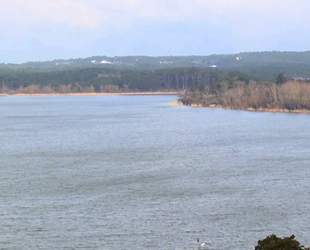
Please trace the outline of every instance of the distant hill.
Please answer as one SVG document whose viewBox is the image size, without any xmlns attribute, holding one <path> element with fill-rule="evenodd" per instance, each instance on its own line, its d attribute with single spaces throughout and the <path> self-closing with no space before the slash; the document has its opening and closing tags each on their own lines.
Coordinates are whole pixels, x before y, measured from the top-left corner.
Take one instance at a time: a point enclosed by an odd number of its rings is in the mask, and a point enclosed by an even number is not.
<svg viewBox="0 0 310 250">
<path fill-rule="evenodd" d="M 29 62 L 21 64 L 0 64 L 0 68 L 22 69 L 29 70 L 52 70 L 73 68 L 92 67 L 118 68 L 153 69 L 185 67 L 200 67 L 204 68 L 208 67 L 227 68 L 250 68 L 273 67 L 283 68 L 298 67 L 310 67 L 310 51 L 306 51 L 304 52 L 251 52 L 235 54 L 200 56 L 163 56 L 159 57 L 141 56 L 120 56 L 116 57 L 96 56 L 86 58 L 82 58 L 63 60 L 57 60 L 41 62 Z"/>
<path fill-rule="evenodd" d="M 61 82 L 72 83 L 79 82 L 95 84 L 100 80 L 105 83 L 122 85 L 127 82 L 135 82 L 131 76 L 135 75 L 135 79 L 142 76 L 157 75 L 160 70 L 165 70 L 165 74 L 173 74 L 174 70 L 188 72 L 191 68 L 210 69 L 215 69 L 221 72 L 238 72 L 245 75 L 246 78 L 261 81 L 274 81 L 281 72 L 288 78 L 295 78 L 305 80 L 310 80 L 310 51 L 300 52 L 278 52 L 251 52 L 235 54 L 221 55 L 197 56 L 163 56 L 159 57 L 141 56 L 122 56 L 114 57 L 100 56 L 63 60 L 57 60 L 41 62 L 29 62 L 21 64 L 0 64 L 0 80 L 4 83 L 14 86 L 27 85 L 31 83 L 50 84 L 60 84 Z M 108 74 L 105 72 L 109 72 L 113 75 L 122 75 L 122 82 L 119 77 L 99 77 Z M 143 81 L 152 81 L 146 77 Z"/>
</svg>

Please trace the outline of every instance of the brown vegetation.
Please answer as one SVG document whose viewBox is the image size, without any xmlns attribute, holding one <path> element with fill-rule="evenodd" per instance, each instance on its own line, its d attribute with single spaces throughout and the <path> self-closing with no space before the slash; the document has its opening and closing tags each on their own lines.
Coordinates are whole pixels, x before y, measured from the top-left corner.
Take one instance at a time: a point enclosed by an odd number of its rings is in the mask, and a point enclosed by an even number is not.
<svg viewBox="0 0 310 250">
<path fill-rule="evenodd" d="M 140 91 L 130 90 L 126 84 L 121 88 L 117 85 L 103 85 L 99 86 L 97 90 L 95 89 L 93 85 L 84 87 L 78 84 L 64 84 L 56 86 L 49 85 L 45 86 L 41 86 L 36 84 L 32 84 L 28 86 L 19 86 L 18 88 L 14 89 L 9 88 L 5 85 L 0 86 L 0 95 L 85 95 L 83 94 L 92 95 L 118 94 L 127 95 L 149 95 L 180 94 L 177 92 L 172 90 L 156 91 Z"/>
<path fill-rule="evenodd" d="M 12 89 L 5 86 L 7 85 L 0 86 L 0 94 L 64 94 L 87 93 L 118 93 L 129 92 L 131 91 L 127 88 L 119 88 L 119 86 L 115 85 L 103 85 L 99 86 L 98 91 L 95 91 L 95 89 L 93 85 L 84 87 L 78 84 L 68 84 L 66 85 L 64 84 L 56 86 L 46 85 L 48 86 L 41 86 L 36 84 L 32 84 L 28 86 L 19 86 L 18 88 L 14 89 Z"/>
<path fill-rule="evenodd" d="M 203 93 L 195 92 L 185 96 L 182 100 L 183 103 L 187 105 L 200 104 L 204 106 L 219 106 L 224 108 L 254 110 L 262 110 L 281 111 L 285 110 L 289 111 L 306 110 L 310 110 L 310 83 L 298 82 L 290 81 L 292 82 L 287 82 L 281 85 L 274 83 L 260 83 L 238 84 L 231 88 L 222 89 L 221 92 L 216 95 L 207 92 Z"/>
</svg>

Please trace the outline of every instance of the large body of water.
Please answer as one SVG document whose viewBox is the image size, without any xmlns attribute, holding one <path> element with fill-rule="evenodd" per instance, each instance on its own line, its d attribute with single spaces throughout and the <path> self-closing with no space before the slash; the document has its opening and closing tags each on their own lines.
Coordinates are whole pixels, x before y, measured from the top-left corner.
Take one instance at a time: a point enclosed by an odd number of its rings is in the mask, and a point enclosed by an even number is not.
<svg viewBox="0 0 310 250">
<path fill-rule="evenodd" d="M 74 96 L 20 97 L 0 97 L 0 249 L 11 250 L 57 249 L 130 250 L 172 250 L 177 249 L 192 250 L 197 236 L 207 243 L 210 250 L 249 250 L 261 239 L 272 233 L 282 236 L 294 234 L 301 243 L 310 246 L 310 114 L 288 114 L 251 112 L 177 106 L 169 106 L 168 102 L 176 96 Z"/>
</svg>

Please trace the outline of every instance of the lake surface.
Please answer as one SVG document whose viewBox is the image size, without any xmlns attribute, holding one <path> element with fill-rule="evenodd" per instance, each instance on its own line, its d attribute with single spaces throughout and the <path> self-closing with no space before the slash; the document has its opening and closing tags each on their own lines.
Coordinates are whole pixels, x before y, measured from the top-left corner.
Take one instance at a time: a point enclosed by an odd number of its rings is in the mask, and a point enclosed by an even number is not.
<svg viewBox="0 0 310 250">
<path fill-rule="evenodd" d="M 297 239 L 307 247 L 310 243 L 310 115 L 251 112 L 177 106 L 169 106 L 168 102 L 178 97 L 172 96 L 68 96 L 26 97 L 6 96 L 0 98 L 0 249 L 19 250 L 48 249 L 155 250 L 194 249 L 196 236 L 207 243 L 210 250 L 250 250 L 261 239 L 272 233 L 282 237 L 295 234 Z"/>
</svg>

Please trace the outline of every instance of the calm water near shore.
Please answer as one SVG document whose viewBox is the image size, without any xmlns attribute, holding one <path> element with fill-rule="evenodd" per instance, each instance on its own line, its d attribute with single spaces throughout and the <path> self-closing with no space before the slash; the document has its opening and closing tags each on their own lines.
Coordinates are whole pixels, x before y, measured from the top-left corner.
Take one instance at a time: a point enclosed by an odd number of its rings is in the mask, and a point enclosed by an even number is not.
<svg viewBox="0 0 310 250">
<path fill-rule="evenodd" d="M 253 112 L 179 106 L 171 106 L 167 104 L 177 96 L 0 96 L 0 249 L 17 250 L 50 249 L 81 249 L 156 250 L 193 249 L 197 237 L 208 244 L 209 250 L 250 250 L 258 240 L 272 233 L 282 236 L 294 234 L 303 245 L 310 245 L 310 114 L 300 114 Z"/>
</svg>

